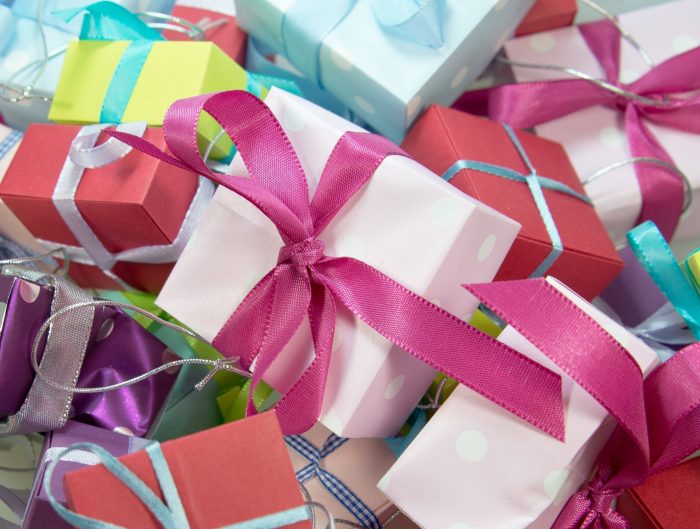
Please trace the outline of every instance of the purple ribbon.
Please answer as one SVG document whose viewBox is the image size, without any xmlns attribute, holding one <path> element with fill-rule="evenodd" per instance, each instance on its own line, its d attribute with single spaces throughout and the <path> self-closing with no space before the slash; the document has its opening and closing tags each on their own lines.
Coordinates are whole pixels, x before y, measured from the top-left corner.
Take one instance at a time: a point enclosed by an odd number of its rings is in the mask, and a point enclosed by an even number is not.
<svg viewBox="0 0 700 529">
<path fill-rule="evenodd" d="M 406 288 L 364 262 L 352 258 L 326 256 L 319 234 L 355 193 L 361 189 L 388 155 L 406 155 L 398 147 L 378 135 L 348 132 L 337 142 L 323 171 L 314 198 L 310 200 L 306 177 L 296 154 L 274 115 L 259 99 L 245 92 L 231 91 L 179 100 L 170 107 L 164 121 L 165 142 L 176 157 L 169 156 L 140 138 L 113 131 L 109 134 L 155 157 L 207 177 L 249 200 L 275 224 L 285 244 L 280 250 L 278 263 L 248 294 L 212 342 L 227 357 L 239 357 L 246 370 L 255 362 L 250 394 L 308 314 L 316 358 L 277 404 L 278 417 L 286 435 L 307 431 L 320 416 L 330 358 L 338 303 L 344 306 L 374 330 L 420 360 L 451 377 L 558 439 L 564 437 L 564 419 L 560 377 L 532 360 L 483 333 Z M 252 178 L 215 174 L 206 166 L 197 148 L 196 125 L 202 110 L 207 112 L 223 127 L 236 144 Z M 256 413 L 253 402 L 249 401 L 248 414 Z M 222 225 L 221 230 L 236 228 Z"/>
<path fill-rule="evenodd" d="M 604 105 L 618 110 L 624 115 L 629 147 L 632 156 L 654 158 L 673 164 L 673 160 L 644 122 L 648 121 L 691 133 L 700 133 L 700 95 L 689 93 L 700 88 L 700 47 L 678 55 L 654 67 L 635 82 L 628 84 L 619 82 L 621 35 L 608 19 L 579 26 L 579 30 L 591 51 L 603 68 L 608 83 L 629 93 L 623 96 L 590 81 L 580 79 L 531 82 L 500 86 L 477 93 L 466 93 L 454 106 L 463 110 L 474 110 L 475 103 L 488 97 L 488 113 L 491 118 L 518 128 L 529 128 L 595 105 Z M 642 199 L 642 205 L 637 224 L 652 219 L 667 239 L 672 238 L 683 209 L 684 185 L 678 174 L 655 165 L 639 163 L 634 165 Z"/>
</svg>

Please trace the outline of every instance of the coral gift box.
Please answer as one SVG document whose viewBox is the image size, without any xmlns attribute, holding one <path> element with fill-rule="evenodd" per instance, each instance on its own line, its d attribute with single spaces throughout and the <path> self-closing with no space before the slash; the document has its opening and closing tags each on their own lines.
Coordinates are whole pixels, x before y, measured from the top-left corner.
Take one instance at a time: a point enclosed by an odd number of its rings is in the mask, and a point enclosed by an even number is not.
<svg viewBox="0 0 700 529">
<path fill-rule="evenodd" d="M 544 202 L 550 212 L 563 246 L 563 253 L 548 267 L 542 265 L 552 251 L 553 241 L 528 183 L 497 175 L 471 167 L 447 172 L 462 160 L 492 164 L 524 175 L 529 173 L 524 155 L 539 175 L 565 185 L 578 194 L 586 194 L 562 146 L 524 131 L 513 131 L 524 151 L 522 155 L 502 125 L 489 120 L 444 107 L 432 106 L 411 130 L 401 147 L 438 175 L 452 175 L 449 181 L 463 191 L 520 223 L 522 228 L 495 279 L 506 280 L 528 278 L 535 272 L 556 277 L 589 300 L 600 293 L 621 270 L 623 265 L 593 206 L 585 201 L 554 189 L 543 188 Z"/>
<path fill-rule="evenodd" d="M 191 529 L 215 529 L 303 505 L 302 493 L 296 481 L 274 413 L 267 413 L 164 443 L 162 449 L 183 505 Z M 102 465 L 66 474 L 64 482 L 70 508 L 80 514 L 125 527 L 144 529 L 156 529 L 162 527 L 139 499 Z M 160 494 L 153 468 L 146 452 L 142 451 L 119 458 L 121 462 L 158 495 Z M 293 529 L 310 529 L 309 522 L 299 522 L 289 526 Z"/>
<path fill-rule="evenodd" d="M 477 300 L 455 285 L 492 280 L 518 231 L 517 223 L 460 192 L 414 161 L 402 156 L 390 156 L 380 165 L 372 178 L 321 232 L 327 255 L 356 257 L 370 264 L 410 289 L 467 321 L 477 306 Z M 212 340 L 253 286 L 275 266 L 283 242 L 272 222 L 250 203 L 230 191 L 220 188 L 156 301 L 165 310 L 207 339 Z M 349 437 L 390 437 L 398 431 L 432 381 L 435 371 L 376 333 L 345 310 L 338 310 L 335 339 L 326 387 L 321 422 L 338 435 Z M 266 101 L 288 135 L 306 173 L 312 195 L 326 163 L 336 143 L 346 131 L 364 132 L 361 128 L 309 102 L 281 90 L 272 89 Z M 265 381 L 283 393 L 291 386 L 314 357 L 308 321 L 304 321 L 265 376 Z M 247 173 L 237 154 L 230 171 L 241 176 Z"/>
<path fill-rule="evenodd" d="M 197 192 L 198 182 L 196 177 L 133 149 L 122 158 L 101 167 L 84 169 L 73 198 L 77 211 L 108 252 L 117 253 L 140 247 L 171 244 L 176 240 Z M 75 139 L 81 130 L 80 126 L 34 124 L 28 130 L 0 186 L 0 198 L 36 238 L 54 247 L 83 247 L 58 205 L 65 193 L 59 184 Z M 121 288 L 113 277 L 117 277 L 137 289 L 154 292 L 160 289 L 172 267 L 172 263 L 116 262 L 110 278 L 98 268 L 82 263 L 77 254 L 70 268 L 70 274 L 81 286 L 96 288 Z M 146 128 L 144 137 L 161 148 L 165 147 L 161 128 Z"/>
</svg>

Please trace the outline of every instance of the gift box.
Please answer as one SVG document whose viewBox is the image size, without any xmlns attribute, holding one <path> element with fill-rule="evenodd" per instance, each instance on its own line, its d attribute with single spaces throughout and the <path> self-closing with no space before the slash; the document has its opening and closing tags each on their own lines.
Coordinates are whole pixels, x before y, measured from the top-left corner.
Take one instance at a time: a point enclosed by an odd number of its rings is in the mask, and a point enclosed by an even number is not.
<svg viewBox="0 0 700 529">
<path fill-rule="evenodd" d="M 304 435 L 285 436 L 288 452 L 298 480 L 304 487 L 312 500 L 325 505 L 336 518 L 350 521 L 374 529 L 379 529 L 399 511 L 391 504 L 375 485 L 396 460 L 396 456 L 382 438 L 351 439 L 338 437 L 319 422 Z"/>
<path fill-rule="evenodd" d="M 247 34 L 237 26 L 235 17 L 215 11 L 182 5 L 176 5 L 172 11 L 172 16 L 183 19 L 204 29 L 205 40 L 212 42 L 237 63 L 241 65 L 245 64 Z M 165 30 L 162 35 L 169 41 L 189 40 L 188 36 L 184 33 L 172 30 Z M 209 27 L 213 23 L 217 24 Z"/>
<path fill-rule="evenodd" d="M 401 284 L 468 321 L 478 302 L 455 284 L 491 280 L 517 233 L 518 224 L 454 188 L 411 159 L 393 155 L 381 164 L 368 184 L 343 208 L 318 237 L 325 242 L 325 255 L 351 256 L 363 260 Z M 156 303 L 208 340 L 213 339 L 248 292 L 277 262 L 282 241 L 273 223 L 246 200 L 226 189 L 220 188 L 159 296 Z M 343 308 L 338 308 L 329 376 L 327 380 L 321 422 L 333 432 L 344 437 L 388 437 L 396 433 L 433 380 L 434 370 L 382 337 Z M 312 195 L 334 146 L 346 131 L 362 132 L 360 128 L 298 97 L 273 88 L 266 101 L 288 135 L 307 176 Z M 283 394 L 297 380 L 314 355 L 309 325 L 305 320 L 267 373 L 264 380 Z M 241 176 L 246 171 L 238 154 L 230 171 Z M 189 295 L 198 292 L 195 300 Z"/>
<path fill-rule="evenodd" d="M 608 13 L 612 15 L 618 15 L 643 8 L 671 2 L 676 0 L 596 0 L 596 4 L 604 9 Z M 597 10 L 582 1 L 575 21 L 576 25 L 596 20 L 603 18 L 603 14 Z"/>
<path fill-rule="evenodd" d="M 519 36 L 531 34 L 566 26 L 571 25 L 576 16 L 578 7 L 576 0 L 537 0 L 535 4 L 525 17 L 517 28 L 515 34 Z"/>
<path fill-rule="evenodd" d="M 42 445 L 43 438 L 37 434 L 19 435 L 0 438 L 0 526 L 9 528 L 20 527 L 29 499 Z"/>
<path fill-rule="evenodd" d="M 61 71 L 65 54 L 61 50 L 78 34 L 82 17 L 78 16 L 69 23 L 54 15 L 56 11 L 84 6 L 86 2 L 79 0 L 48 0 L 43 2 L 42 25 L 38 24 L 37 17 L 40 0 L 21 0 L 0 6 L 0 82 L 15 85 L 21 90 L 33 81 L 33 93 L 39 97 L 18 102 L 10 102 L 0 97 L 0 111 L 8 124 L 15 128 L 24 130 L 31 122 L 46 122 L 51 99 L 54 93 Z M 147 0 L 143 3 L 136 0 L 116 0 L 116 3 L 134 11 L 149 10 L 168 12 L 173 3 L 173 0 Z M 44 54 L 41 33 L 43 31 L 50 60 L 46 64 L 35 80 L 36 70 L 27 66 L 44 59 Z M 48 102 L 40 97 L 49 98 Z M 8 94 L 15 97 L 20 94 Z"/>
<path fill-rule="evenodd" d="M 200 94 L 232 89 L 246 89 L 248 74 L 212 42 L 180 42 L 154 41 L 150 50 L 146 53 L 142 68 L 134 82 L 133 88 L 120 116 L 119 122 L 145 121 L 150 125 L 161 125 L 167 108 L 176 100 Z M 95 123 L 105 121 L 101 118 L 104 107 L 112 103 L 114 94 L 123 97 L 123 92 L 108 92 L 125 52 L 132 42 L 123 40 L 79 40 L 70 42 L 49 114 L 49 120 L 61 123 Z"/>
<path fill-rule="evenodd" d="M 600 170 L 630 159 L 625 120 L 618 108 L 598 105 L 575 112 L 535 127 L 537 135 L 562 143 L 582 180 L 590 178 Z M 700 41 L 700 28 L 692 22 L 700 16 L 700 4 L 691 0 L 683 0 L 619 15 L 620 22 L 657 64 L 697 46 Z M 506 43 L 505 50 L 510 59 L 521 62 L 569 67 L 604 80 L 605 72 L 584 40 L 578 28 L 570 27 L 512 40 Z M 610 171 L 591 181 L 585 186 L 605 226 L 616 243 L 624 243 L 625 233 L 635 225 L 640 213 L 642 202 L 642 193 L 632 164 L 627 164 Z M 687 175 L 692 193 L 690 208 L 682 216 L 674 235 L 674 241 L 694 240 L 700 245 L 700 173 L 696 170 L 698 158 L 695 146 L 698 140 L 697 135 L 656 123 L 642 115 L 642 122 L 668 153 L 676 166 Z M 622 39 L 620 57 L 620 83 L 632 83 L 650 69 L 635 48 Z M 538 81 L 560 79 L 567 76 L 558 71 L 519 67 L 514 67 L 514 74 L 518 82 Z M 665 20 L 660 27 L 658 20 Z"/>
<path fill-rule="evenodd" d="M 600 293 L 622 269 L 623 265 L 595 210 L 590 204 L 576 173 L 564 150 L 560 145 L 523 131 L 513 131 L 497 123 L 452 109 L 433 105 L 409 132 L 402 147 L 418 161 L 466 193 L 520 223 L 522 227 L 495 280 L 507 280 L 548 275 L 555 276 L 588 300 Z M 524 176 L 531 173 L 528 164 L 536 171 L 544 201 L 544 212 Z M 552 262 L 554 241 L 557 237 L 561 240 L 562 252 Z M 567 186 L 569 193 L 549 185 L 547 179 L 555 181 L 555 185 Z"/>
<path fill-rule="evenodd" d="M 214 529 L 303 505 L 302 493 L 298 486 L 285 449 L 277 419 L 273 412 L 261 415 L 167 442 L 161 446 L 180 497 L 191 529 Z M 137 496 L 101 465 L 66 474 L 64 481 L 71 509 L 80 514 L 122 526 L 145 529 L 161 527 Z M 122 457 L 120 461 L 160 497 L 161 496 L 151 462 L 146 452 L 142 451 Z M 299 522 L 289 526 L 295 529 L 310 528 L 309 522 Z"/>
<path fill-rule="evenodd" d="M 69 529 L 73 526 L 59 517 L 50 504 L 43 485 L 47 465 L 58 457 L 60 452 L 70 445 L 81 442 L 91 442 L 97 444 L 114 456 L 119 457 L 143 449 L 149 441 L 139 438 L 72 421 L 69 421 L 62 429 L 46 434 L 36 477 L 22 527 L 26 529 Z M 100 464 L 99 459 L 89 452 L 72 453 L 60 460 L 52 477 L 51 486 L 55 497 L 64 506 L 67 500 L 63 486 L 63 478 L 66 473 L 74 471 L 89 465 Z"/>
<path fill-rule="evenodd" d="M 385 18 L 399 18 L 406 13 L 386 13 L 381 3 L 364 0 L 356 3 L 344 18 L 333 12 L 334 4 L 329 4 L 327 10 L 319 11 L 315 2 L 291 2 L 284 0 L 236 0 L 238 24 L 252 36 L 282 55 L 294 50 L 294 56 L 286 55 L 291 63 L 312 81 L 318 78 L 320 84 L 354 112 L 356 116 L 393 141 L 400 142 L 410 125 L 430 103 L 451 104 L 484 69 L 533 4 L 532 0 L 513 2 L 495 2 L 491 0 L 428 2 L 428 6 L 421 5 L 416 15 L 407 19 L 405 31 L 412 37 L 424 38 L 422 44 L 397 33 L 397 20 L 386 22 Z M 318 22 L 319 32 L 309 25 L 312 19 Z M 316 33 L 323 34 L 322 42 L 316 42 Z M 304 6 L 308 6 L 309 13 L 303 14 Z M 301 43 L 311 41 L 308 49 Z M 296 33 L 308 32 L 303 38 Z"/>
<path fill-rule="evenodd" d="M 459 386 L 432 418 L 380 482 L 383 491 L 396 506 L 425 529 L 454 526 L 487 529 L 550 529 L 567 498 L 587 480 L 598 453 L 614 428 L 615 422 L 599 402 L 574 381 L 549 358 L 512 327 L 508 325 L 498 339 L 562 376 L 566 419 L 566 438 L 560 441 L 507 414 L 503 409 Z M 547 283 L 596 322 L 615 340 L 624 347 L 643 372 L 647 373 L 658 363 L 654 352 L 640 340 L 554 279 L 548 278 Z"/>
<path fill-rule="evenodd" d="M 695 458 L 654 476 L 641 485 L 625 492 L 618 501 L 618 511 L 629 520 L 633 529 L 694 529 L 700 517 L 700 505 L 697 500 L 700 489 L 700 459 Z"/>
<path fill-rule="evenodd" d="M 37 332 L 52 312 L 53 288 L 13 276 L 1 275 L 0 280 L 0 297 L 5 307 L 0 335 L 0 384 L 2 395 L 0 402 L 0 416 L 12 415 L 20 409 L 35 379 L 30 357 L 31 349 Z M 105 306 L 96 307 L 93 321 L 84 323 L 90 327 L 85 356 L 77 383 L 77 387 L 91 387 L 118 383 L 160 366 L 165 360 L 171 360 L 171 354 L 163 343 L 147 332 L 121 310 Z M 138 384 L 99 394 L 76 394 L 72 399 L 70 415 L 74 420 L 139 436 L 146 435 L 157 419 L 176 379 L 176 370 L 159 373 Z M 46 341 L 45 336 L 40 344 L 38 357 L 41 361 Z"/>
<path fill-rule="evenodd" d="M 168 164 L 161 162 L 138 151 L 123 150 L 109 163 L 100 166 L 100 157 L 109 146 L 83 144 L 92 137 L 92 142 L 103 143 L 97 127 L 34 124 L 29 128 L 0 186 L 0 195 L 7 206 L 43 245 L 52 248 L 67 248 L 71 261 L 70 274 L 81 286 L 95 288 L 123 288 L 125 283 L 139 290 L 157 292 L 165 281 L 179 252 L 211 195 L 211 185 Z M 164 148 L 162 129 L 132 126 L 134 131 L 142 132 L 144 138 Z"/>
<path fill-rule="evenodd" d="M 0 234 L 16 242 L 22 246 L 30 250 L 40 254 L 46 252 L 46 249 L 42 246 L 9 208 L 0 200 Z M 17 150 L 22 139 L 22 135 L 19 131 L 0 125 L 0 184 L 2 183 L 8 168 Z"/>
</svg>

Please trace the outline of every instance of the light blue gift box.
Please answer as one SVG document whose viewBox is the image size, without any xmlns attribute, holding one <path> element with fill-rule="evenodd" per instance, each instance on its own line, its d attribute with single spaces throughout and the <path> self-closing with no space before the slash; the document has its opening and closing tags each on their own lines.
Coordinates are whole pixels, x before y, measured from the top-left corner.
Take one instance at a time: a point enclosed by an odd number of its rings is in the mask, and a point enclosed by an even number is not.
<svg viewBox="0 0 700 529">
<path fill-rule="evenodd" d="M 89 4 L 90 0 L 45 0 L 42 21 L 43 30 L 46 40 L 46 47 L 50 57 L 56 51 L 56 56 L 48 61 L 35 83 L 33 92 L 37 97 L 19 102 L 12 102 L 0 97 L 0 112 L 9 126 L 23 131 L 32 122 L 47 122 L 50 102 L 40 98 L 51 98 L 55 90 L 60 74 L 65 54 L 60 51 L 79 34 L 83 17 L 77 17 L 68 23 L 51 14 L 61 10 L 82 7 Z M 39 24 L 37 20 L 37 9 L 41 0 L 0 0 L 0 83 L 23 87 L 33 80 L 36 70 L 26 68 L 28 64 L 43 60 L 44 53 Z M 145 2 L 137 0 L 117 0 L 116 3 L 135 11 L 149 11 L 170 12 L 175 0 L 149 0 Z M 18 71 L 24 69 L 20 74 L 16 75 Z"/>
<path fill-rule="evenodd" d="M 485 68 L 533 4 L 535 0 L 444 0 L 444 10 L 440 22 L 443 40 L 442 45 L 436 48 L 413 42 L 389 29 L 377 19 L 375 2 L 382 2 L 384 7 L 396 3 L 405 7 L 407 3 L 422 4 L 414 0 L 326 0 L 321 3 L 314 0 L 236 0 L 237 24 L 266 46 L 285 56 L 288 49 L 299 49 L 301 38 L 290 42 L 290 26 L 303 27 L 311 22 L 322 27 L 324 14 L 330 4 L 344 3 L 351 6 L 346 16 L 318 43 L 311 42 L 308 47 L 307 62 L 317 64 L 321 85 L 371 127 L 396 142 L 400 142 L 408 128 L 430 103 L 450 105 Z M 319 12 L 295 22 L 296 16 L 286 16 L 297 8 L 300 1 L 308 3 Z M 310 78 L 308 68 L 300 67 L 300 61 L 287 56 L 294 65 Z"/>
</svg>

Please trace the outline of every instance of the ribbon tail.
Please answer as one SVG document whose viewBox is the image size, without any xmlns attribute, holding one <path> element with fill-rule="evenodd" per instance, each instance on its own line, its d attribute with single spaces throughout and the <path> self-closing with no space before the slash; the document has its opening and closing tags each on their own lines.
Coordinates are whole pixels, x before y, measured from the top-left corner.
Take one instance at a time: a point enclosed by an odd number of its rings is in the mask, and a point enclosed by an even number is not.
<svg viewBox="0 0 700 529">
<path fill-rule="evenodd" d="M 330 291 L 321 282 L 314 282 L 312 287 L 311 300 L 308 312 L 314 347 L 315 357 L 303 374 L 288 392 L 281 398 L 276 407 L 278 417 L 283 431 L 286 435 L 302 433 L 309 430 L 319 419 L 322 408 L 326 381 L 328 374 L 333 343 L 336 315 L 335 303 Z"/>
<path fill-rule="evenodd" d="M 564 439 L 564 417 L 561 381 L 559 376 L 509 347 L 497 341 L 402 286 L 367 264 L 351 258 L 344 257 L 331 259 L 316 264 L 315 268 L 338 302 L 346 306 L 350 311 L 380 334 L 420 360 L 451 377 L 542 430 L 559 439 Z"/>
<path fill-rule="evenodd" d="M 643 163 L 636 163 L 635 170 L 642 198 L 642 205 L 637 224 L 650 220 L 654 221 L 666 238 L 670 240 L 677 227 L 682 212 L 684 199 L 684 186 L 682 178 L 676 173 L 659 166 Z M 633 157 L 647 157 L 661 160 L 673 166 L 672 159 L 647 127 L 641 120 L 637 108 L 633 105 L 628 105 L 626 112 L 626 125 L 630 150 Z"/>
</svg>

